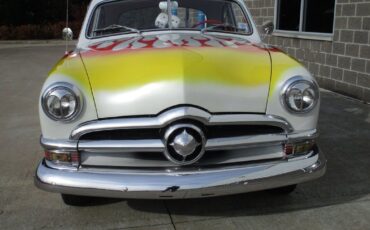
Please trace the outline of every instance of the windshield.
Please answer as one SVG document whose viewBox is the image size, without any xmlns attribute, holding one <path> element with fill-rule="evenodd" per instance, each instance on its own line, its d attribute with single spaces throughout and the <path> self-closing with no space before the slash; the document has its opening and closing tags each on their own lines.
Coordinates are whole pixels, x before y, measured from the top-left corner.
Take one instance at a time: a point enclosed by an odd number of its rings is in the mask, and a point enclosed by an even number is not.
<svg viewBox="0 0 370 230">
<path fill-rule="evenodd" d="M 169 1 L 147 0 L 121 0 L 100 4 L 95 9 L 89 23 L 87 35 L 91 38 L 114 35 L 125 33 L 140 33 L 144 31 L 169 29 L 178 30 L 196 30 L 204 32 L 212 31 L 233 33 L 248 34 L 252 32 L 251 27 L 246 15 L 240 5 L 234 1 L 226 0 L 187 0 Z"/>
</svg>

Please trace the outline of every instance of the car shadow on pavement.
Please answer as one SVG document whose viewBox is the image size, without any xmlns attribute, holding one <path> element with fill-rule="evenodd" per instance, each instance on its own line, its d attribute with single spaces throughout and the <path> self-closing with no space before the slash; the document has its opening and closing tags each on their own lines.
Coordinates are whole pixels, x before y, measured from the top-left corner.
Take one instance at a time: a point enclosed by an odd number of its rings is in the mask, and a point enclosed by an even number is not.
<svg viewBox="0 0 370 230">
<path fill-rule="evenodd" d="M 211 216 L 239 216 L 269 214 L 295 211 L 320 207 L 349 202 L 354 200 L 370 198 L 370 169 L 369 165 L 370 159 L 370 106 L 356 101 L 350 100 L 332 93 L 324 92 L 322 96 L 321 114 L 319 123 L 319 127 L 321 135 L 318 141 L 321 149 L 325 154 L 328 160 L 327 172 L 325 176 L 315 181 L 299 185 L 296 191 L 289 195 L 275 195 L 265 191 L 222 197 L 184 200 L 169 200 L 163 201 L 166 208 L 162 212 L 169 212 L 174 215 Z M 125 200 L 132 209 L 148 212 L 158 212 L 158 201 L 150 200 Z M 107 202 L 119 202 L 123 200 L 108 199 Z"/>
</svg>

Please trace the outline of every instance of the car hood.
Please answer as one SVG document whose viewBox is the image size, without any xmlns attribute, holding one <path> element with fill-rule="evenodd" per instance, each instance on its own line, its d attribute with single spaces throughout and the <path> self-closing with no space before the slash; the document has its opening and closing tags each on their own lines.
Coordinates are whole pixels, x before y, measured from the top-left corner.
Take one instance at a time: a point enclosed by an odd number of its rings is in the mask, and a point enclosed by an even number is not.
<svg viewBox="0 0 370 230">
<path fill-rule="evenodd" d="M 89 45 L 87 49 L 81 50 L 81 55 L 89 77 L 99 119 L 100 118 L 157 114 L 171 107 L 182 105 L 191 105 L 203 108 L 213 113 L 228 112 L 265 113 L 269 90 L 271 70 L 271 63 L 268 51 L 245 40 L 228 37 L 219 37 L 197 34 L 163 34 L 152 36 L 138 36 L 124 39 L 104 41 Z"/>
</svg>

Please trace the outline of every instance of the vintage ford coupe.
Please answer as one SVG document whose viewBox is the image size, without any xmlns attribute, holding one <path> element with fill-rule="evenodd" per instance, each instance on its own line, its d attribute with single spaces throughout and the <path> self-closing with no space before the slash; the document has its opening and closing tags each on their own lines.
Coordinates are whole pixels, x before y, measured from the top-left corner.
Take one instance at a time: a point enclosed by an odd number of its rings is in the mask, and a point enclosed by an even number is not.
<svg viewBox="0 0 370 230">
<path fill-rule="evenodd" d="M 315 142 L 319 109 L 319 87 L 308 71 L 294 59 L 277 49 L 263 43 L 249 12 L 242 0 L 93 0 L 89 7 L 76 49 L 65 55 L 51 71 L 43 87 L 40 99 L 41 144 L 46 154 L 36 171 L 35 182 L 40 189 L 61 193 L 65 203 L 73 205 L 86 201 L 87 197 L 100 197 L 166 199 L 198 198 L 265 190 L 288 193 L 294 190 L 296 184 L 318 178 L 325 173 L 326 161 Z M 271 31 L 271 23 L 262 28 L 266 32 Z"/>
</svg>

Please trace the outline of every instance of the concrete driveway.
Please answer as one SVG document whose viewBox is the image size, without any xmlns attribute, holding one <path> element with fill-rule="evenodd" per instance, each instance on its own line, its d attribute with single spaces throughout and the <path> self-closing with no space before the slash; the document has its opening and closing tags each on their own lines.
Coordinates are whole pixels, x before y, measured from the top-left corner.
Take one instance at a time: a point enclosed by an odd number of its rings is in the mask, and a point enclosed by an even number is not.
<svg viewBox="0 0 370 230">
<path fill-rule="evenodd" d="M 310 229 L 370 229 L 370 106 L 330 92 L 322 92 L 322 107 L 319 127 L 321 134 L 319 140 L 322 149 L 326 154 L 329 162 L 326 176 L 316 181 L 300 185 L 294 193 L 288 196 L 277 196 L 264 192 L 260 192 L 224 197 L 194 200 L 163 201 L 99 199 L 90 207 L 71 207 L 64 205 L 58 194 L 46 193 L 35 188 L 33 184 L 34 169 L 43 155 L 39 143 L 38 98 L 42 83 L 51 67 L 63 54 L 63 46 L 49 45 L 27 47 L 7 46 L 0 49 L 0 229 L 203 229 L 280 229 L 285 230 Z"/>
</svg>

